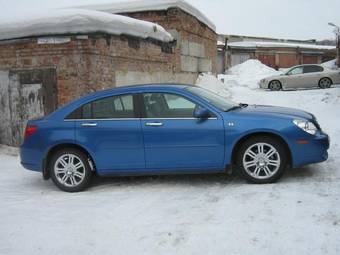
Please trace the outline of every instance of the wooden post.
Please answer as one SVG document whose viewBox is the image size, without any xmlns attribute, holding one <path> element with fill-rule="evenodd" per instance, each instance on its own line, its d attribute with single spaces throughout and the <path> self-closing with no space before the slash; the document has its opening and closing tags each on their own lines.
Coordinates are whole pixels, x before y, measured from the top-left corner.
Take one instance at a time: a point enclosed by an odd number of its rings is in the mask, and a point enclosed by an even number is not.
<svg viewBox="0 0 340 255">
<path fill-rule="evenodd" d="M 340 31 L 338 31 L 337 38 L 337 63 L 339 69 L 340 67 Z"/>
</svg>

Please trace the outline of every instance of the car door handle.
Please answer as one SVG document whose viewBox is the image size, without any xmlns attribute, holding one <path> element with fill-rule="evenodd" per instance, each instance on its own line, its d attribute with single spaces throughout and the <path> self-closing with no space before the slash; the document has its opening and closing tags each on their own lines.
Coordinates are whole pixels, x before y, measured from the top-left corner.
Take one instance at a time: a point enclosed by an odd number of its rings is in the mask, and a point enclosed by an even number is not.
<svg viewBox="0 0 340 255">
<path fill-rule="evenodd" d="M 95 127 L 99 124 L 95 123 L 83 123 L 82 126 L 85 127 Z"/>
<path fill-rule="evenodd" d="M 157 122 L 148 122 L 144 125 L 154 127 L 159 127 L 163 126 L 163 123 Z"/>
</svg>

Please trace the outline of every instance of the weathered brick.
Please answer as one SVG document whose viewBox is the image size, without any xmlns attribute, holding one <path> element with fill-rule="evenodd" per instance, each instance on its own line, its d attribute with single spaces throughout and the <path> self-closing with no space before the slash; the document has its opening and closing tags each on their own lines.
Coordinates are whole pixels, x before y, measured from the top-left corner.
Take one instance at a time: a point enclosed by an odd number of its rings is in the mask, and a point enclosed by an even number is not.
<svg viewBox="0 0 340 255">
<path fill-rule="evenodd" d="M 88 35 L 88 39 L 71 36 L 70 42 L 63 44 L 38 44 L 35 38 L 4 42 L 0 42 L 0 69 L 7 70 L 13 69 L 30 68 L 34 69 L 51 67 L 56 69 L 57 77 L 58 105 L 62 105 L 91 91 L 100 90 L 116 86 L 116 72 L 119 76 L 119 85 L 126 85 L 124 81 L 138 82 L 138 78 L 142 72 L 149 77 L 143 77 L 143 81 L 158 82 L 194 82 L 198 74 L 198 68 L 206 70 L 207 62 L 198 64 L 198 58 L 203 57 L 211 62 L 211 71 L 216 73 L 216 33 L 191 15 L 177 8 L 166 11 L 156 11 L 127 14 L 133 17 L 158 23 L 174 34 L 178 42 L 172 46 L 173 53 L 163 52 L 161 44 L 151 40 L 131 38 L 124 36 Z M 183 50 L 181 46 L 183 41 L 187 41 L 189 45 L 193 45 L 187 55 L 193 55 L 197 57 L 193 60 L 196 64 L 194 69 L 188 67 L 183 70 Z M 133 43 L 129 47 L 129 40 L 137 40 L 139 47 L 130 47 Z"/>
</svg>

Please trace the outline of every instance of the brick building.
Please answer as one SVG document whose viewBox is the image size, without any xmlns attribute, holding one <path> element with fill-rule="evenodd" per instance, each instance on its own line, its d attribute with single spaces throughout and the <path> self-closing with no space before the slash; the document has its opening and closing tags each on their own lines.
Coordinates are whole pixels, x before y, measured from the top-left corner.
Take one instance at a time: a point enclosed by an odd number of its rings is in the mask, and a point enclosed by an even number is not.
<svg viewBox="0 0 340 255">
<path fill-rule="evenodd" d="M 257 59 L 268 66 L 275 68 L 286 68 L 302 64 L 318 64 L 335 58 L 334 50 L 336 46 L 317 45 L 315 40 L 290 40 L 270 38 L 255 37 L 231 35 L 220 35 L 218 42 L 218 71 L 223 72 L 233 66 L 244 62 L 249 59 Z"/>
<path fill-rule="evenodd" d="M 123 15 L 142 20 L 153 22 L 158 24 L 165 28 L 174 38 L 176 42 L 176 46 L 174 50 L 176 62 L 175 73 L 181 72 L 186 74 L 186 78 L 181 80 L 187 83 L 194 83 L 197 78 L 197 73 L 206 72 L 217 73 L 216 66 L 217 36 L 215 32 L 216 28 L 214 24 L 198 10 L 183 0 L 146 0 L 140 1 L 121 2 L 116 2 L 112 4 L 95 5 L 81 6 L 80 8 L 106 12 L 116 14 Z M 120 76 L 122 82 L 135 83 L 134 76 L 139 75 L 132 72 L 127 72 Z M 159 81 L 159 77 L 165 77 L 169 75 L 164 73 L 156 74 L 146 78 L 145 82 L 149 82 L 149 78 L 153 81 Z"/>
<path fill-rule="evenodd" d="M 4 30 L 0 34 L 0 104 L 2 113 L 0 119 L 0 144 L 17 145 L 21 142 L 23 130 L 27 119 L 40 117 L 49 113 L 68 102 L 91 92 L 108 88 L 133 84 L 168 82 L 189 83 L 194 83 L 200 72 L 209 72 L 216 73 L 216 36 L 214 26 L 201 14 L 195 9 L 182 1 L 169 1 L 169 6 L 157 8 L 153 5 L 156 10 L 143 10 L 130 13 L 124 11 L 124 15 L 136 18 L 125 18 L 132 21 L 131 27 L 125 27 L 126 31 L 112 32 L 97 28 L 91 23 L 86 24 L 87 32 L 75 30 L 70 32 L 61 31 L 53 32 L 55 28 L 49 27 L 49 33 L 35 31 L 27 35 L 18 31 L 11 37 L 4 38 Z M 152 21 L 164 26 L 168 33 L 161 26 L 145 21 L 146 31 L 131 33 L 140 24 L 137 19 Z M 6 29 L 13 27 L 5 23 Z M 87 12 L 100 12 L 87 10 L 81 10 Z M 67 24 L 68 17 L 63 17 Z M 70 20 L 75 19 L 73 14 Z M 96 22 L 95 18 L 90 21 Z M 110 14 L 105 15 L 121 16 Z"/>
</svg>

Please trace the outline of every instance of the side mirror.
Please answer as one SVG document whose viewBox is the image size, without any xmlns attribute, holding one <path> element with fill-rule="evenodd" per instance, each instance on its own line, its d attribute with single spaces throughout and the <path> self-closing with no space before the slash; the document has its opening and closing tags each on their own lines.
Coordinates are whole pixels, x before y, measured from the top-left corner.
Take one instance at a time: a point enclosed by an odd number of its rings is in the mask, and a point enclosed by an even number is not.
<svg viewBox="0 0 340 255">
<path fill-rule="evenodd" d="M 201 119 L 206 119 L 210 117 L 210 114 L 209 110 L 208 110 L 204 108 L 199 107 L 195 109 L 193 114 L 194 118 Z"/>
</svg>

